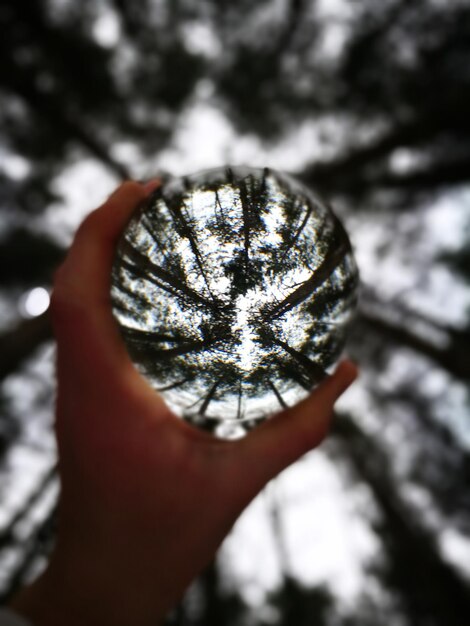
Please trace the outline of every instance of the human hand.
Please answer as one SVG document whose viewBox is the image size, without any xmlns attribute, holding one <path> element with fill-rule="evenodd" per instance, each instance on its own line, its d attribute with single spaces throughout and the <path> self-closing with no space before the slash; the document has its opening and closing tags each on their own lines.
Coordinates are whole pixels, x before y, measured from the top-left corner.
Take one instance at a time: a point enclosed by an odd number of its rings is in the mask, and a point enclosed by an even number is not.
<svg viewBox="0 0 470 626">
<path fill-rule="evenodd" d="M 34 585 L 20 594 L 12 605 L 40 626 L 90 626 L 151 625 L 174 605 L 193 579 L 209 561 L 241 512 L 271 478 L 322 441 L 328 430 L 335 401 L 356 377 L 356 367 L 346 361 L 305 400 L 266 421 L 242 440 L 226 442 L 196 429 L 176 417 L 133 366 L 110 308 L 110 276 L 117 240 L 135 208 L 158 183 L 145 186 L 127 181 L 80 226 L 66 260 L 57 273 L 52 300 L 52 318 L 57 341 L 58 394 L 56 420 L 61 486 L 58 541 L 47 570 Z"/>
</svg>

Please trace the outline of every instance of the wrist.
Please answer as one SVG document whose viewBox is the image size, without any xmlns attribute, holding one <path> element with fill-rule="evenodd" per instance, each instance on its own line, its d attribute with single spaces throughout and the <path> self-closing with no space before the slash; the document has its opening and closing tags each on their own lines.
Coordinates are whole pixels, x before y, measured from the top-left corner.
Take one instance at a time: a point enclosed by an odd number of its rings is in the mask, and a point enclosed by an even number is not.
<svg viewBox="0 0 470 626">
<path fill-rule="evenodd" d="M 99 563 L 90 558 L 80 562 L 67 558 L 63 558 L 61 554 L 55 552 L 46 570 L 35 582 L 21 590 L 11 603 L 11 608 L 32 622 L 36 626 L 124 626 L 150 626 L 163 621 L 167 611 L 162 605 L 158 593 L 158 582 L 149 589 L 151 581 L 147 580 L 145 586 L 139 585 L 127 570 L 124 563 L 119 571 L 111 567 L 104 571 L 100 571 Z"/>
</svg>

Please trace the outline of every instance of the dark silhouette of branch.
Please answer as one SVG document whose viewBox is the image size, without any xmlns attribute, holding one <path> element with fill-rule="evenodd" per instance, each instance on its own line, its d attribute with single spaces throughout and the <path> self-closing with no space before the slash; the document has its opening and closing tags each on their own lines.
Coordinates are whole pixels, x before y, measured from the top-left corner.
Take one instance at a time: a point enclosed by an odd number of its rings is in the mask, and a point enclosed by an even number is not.
<svg viewBox="0 0 470 626">
<path fill-rule="evenodd" d="M 92 38 L 82 38 L 76 28 L 60 26 L 50 20 L 46 5 L 30 0 L 24 0 L 20 3 L 13 0 L 3 0 L 3 5 L 8 5 L 12 12 L 13 24 L 10 23 L 10 30 L 15 31 L 21 24 L 22 37 L 27 37 L 33 46 L 38 45 L 40 49 L 40 54 L 45 56 L 44 63 L 61 81 L 60 89 L 64 96 L 80 100 L 85 99 L 100 109 L 111 101 L 117 102 L 119 96 L 115 87 L 113 77 L 105 71 L 109 53 L 95 42 Z M 91 58 L 95 63 L 83 64 L 85 59 Z M 13 35 L 12 39 L 14 43 L 18 43 Z M 92 89 L 92 99 L 89 95 Z"/>
<path fill-rule="evenodd" d="M 141 329 L 128 327 L 121 324 L 120 326 L 120 330 L 125 339 L 137 343 L 141 342 L 145 344 L 152 343 L 179 343 L 191 340 L 186 337 L 179 336 L 161 333 L 152 330 L 146 331 Z"/>
<path fill-rule="evenodd" d="M 56 133 L 61 132 L 65 141 L 72 139 L 79 143 L 113 171 L 122 179 L 128 179 L 132 177 L 124 165 L 114 160 L 111 156 L 108 149 L 99 141 L 97 137 L 88 132 L 79 122 L 76 115 L 72 114 L 55 95 L 40 89 L 37 85 L 37 81 L 33 72 L 26 68 L 21 68 L 10 59 L 10 51 L 3 46 L 0 40 L 0 52 L 2 56 L 2 63 L 0 67 L 0 84 L 6 87 L 21 97 L 29 106 L 33 112 L 42 116 Z"/>
<path fill-rule="evenodd" d="M 222 381 L 223 380 L 219 379 L 211 386 L 199 410 L 199 414 L 203 416 L 206 412 L 210 402 L 214 397 L 217 390 L 217 389 Z"/>
<path fill-rule="evenodd" d="M 190 224 L 186 218 L 183 211 L 183 203 L 179 204 L 180 203 L 169 202 L 164 196 L 160 188 L 157 192 L 164 202 L 182 236 L 188 240 L 197 265 L 206 285 L 208 291 L 216 307 L 217 305 L 217 301 L 210 288 L 206 272 L 204 268 L 204 260 L 199 250 L 197 241 Z"/>
<path fill-rule="evenodd" d="M 184 385 L 186 383 L 192 379 L 189 378 L 185 378 L 183 379 L 170 384 L 163 387 L 155 387 L 155 390 L 159 392 L 161 391 L 165 391 L 180 387 Z"/>
<path fill-rule="evenodd" d="M 284 409 L 289 408 L 287 404 L 282 397 L 282 396 L 279 391 L 274 384 L 270 379 L 267 379 L 268 384 L 271 389 L 273 392 L 282 408 Z"/>
<path fill-rule="evenodd" d="M 215 191 L 215 197 L 214 212 L 218 226 L 223 230 L 226 230 L 227 228 L 226 216 L 220 200 L 219 194 L 217 188 Z"/>
<path fill-rule="evenodd" d="M 419 335 L 410 328 L 410 324 L 396 322 L 386 317 L 362 308 L 355 322 L 356 331 L 366 333 L 370 331 L 378 333 L 386 338 L 389 343 L 403 345 L 412 349 L 429 358 L 458 378 L 465 381 L 470 381 L 470 367 L 469 358 L 470 332 L 449 329 L 447 346 L 443 347 L 435 344 L 429 338 Z M 443 330 L 443 327 L 437 328 L 435 330 Z"/>
<path fill-rule="evenodd" d="M 238 420 L 242 419 L 242 385 L 240 380 L 238 384 L 237 397 L 237 412 L 236 419 Z"/>
<path fill-rule="evenodd" d="M 139 15 L 139 6 L 143 3 L 137 2 L 130 3 L 125 0 L 112 0 L 113 3 L 116 10 L 122 19 L 127 35 L 132 39 L 137 37 L 142 29 L 142 22 Z"/>
<path fill-rule="evenodd" d="M 427 142 L 434 141 L 441 135 L 446 136 L 451 132 L 458 133 L 468 133 L 470 129 L 470 121 L 467 114 L 470 95 L 463 92 L 460 101 L 452 98 L 442 100 L 442 96 L 436 96 L 436 102 L 430 103 L 426 111 L 421 111 L 414 117 L 404 120 L 394 120 L 388 131 L 376 137 L 373 141 L 329 162 L 321 163 L 316 163 L 306 168 L 298 175 L 304 182 L 324 188 L 341 189 L 351 184 L 358 184 L 357 179 L 361 180 L 361 175 L 369 165 L 375 165 L 390 154 L 394 149 L 405 146 L 421 146 Z"/>
<path fill-rule="evenodd" d="M 240 199 L 242 207 L 243 223 L 244 250 L 245 262 L 245 269 L 248 269 L 249 259 L 250 235 L 250 221 L 251 223 L 250 214 L 252 209 L 250 205 L 252 201 L 249 196 L 249 195 L 246 183 L 245 182 L 242 184 L 240 184 Z"/>
<path fill-rule="evenodd" d="M 279 483 L 275 478 L 264 493 L 267 500 L 276 547 L 281 570 L 284 577 L 291 579 L 295 577 L 293 571 L 288 544 L 286 536 L 286 530 L 283 523 L 282 513 L 284 509 L 283 502 L 278 489 Z"/>
<path fill-rule="evenodd" d="M 13 285 L 22 285 L 26 286 L 50 283 L 53 271 L 63 258 L 65 254 L 64 249 L 49 238 L 33 232 L 25 228 L 15 228 L 2 238 L 0 245 L 0 282 L 2 286 Z"/>
<path fill-rule="evenodd" d="M 331 246 L 317 269 L 313 273 L 309 279 L 305 281 L 284 299 L 269 310 L 264 319 L 268 321 L 284 314 L 308 298 L 331 274 L 340 263 L 349 250 L 349 245 L 345 242 L 337 247 Z"/>
<path fill-rule="evenodd" d="M 274 57 L 282 56 L 292 45 L 296 34 L 303 21 L 305 10 L 309 4 L 304 0 L 290 0 L 288 6 L 288 12 L 284 22 L 283 20 L 284 27 L 279 36 L 272 53 Z"/>
<path fill-rule="evenodd" d="M 43 343 L 52 337 L 52 331 L 48 311 L 41 315 L 32 319 L 20 322 L 13 330 L 5 332 L 0 335 L 0 380 L 16 370 L 31 353 Z"/>
<path fill-rule="evenodd" d="M 20 561 L 9 578 L 8 585 L 0 594 L 0 603 L 7 603 L 18 590 L 25 582 L 26 577 L 38 556 L 42 550 L 41 544 L 48 544 L 53 537 L 56 523 L 57 513 L 57 504 L 55 504 L 40 524 L 36 527 L 23 546 L 23 553 Z"/>
<path fill-rule="evenodd" d="M 276 362 L 278 368 L 281 375 L 286 377 L 294 381 L 301 387 L 307 391 L 310 391 L 315 383 L 315 380 L 312 380 L 310 376 L 307 375 L 297 367 L 291 363 L 278 360 Z"/>
<path fill-rule="evenodd" d="M 237 592 L 224 590 L 223 585 L 223 575 L 218 566 L 217 559 L 214 559 L 205 569 L 202 573 L 198 581 L 198 589 L 200 593 L 200 601 L 202 601 L 202 608 L 196 616 L 188 614 L 188 620 L 182 623 L 186 626 L 217 626 L 241 624 L 245 623 L 246 606 L 242 598 Z"/>
<path fill-rule="evenodd" d="M 432 623 L 450 626 L 460 626 L 470 620 L 470 589 L 453 567 L 443 560 L 433 534 L 420 523 L 418 514 L 410 510 L 399 494 L 395 480 L 390 472 L 388 459 L 377 441 L 366 435 L 349 415 L 341 414 L 335 419 L 332 437 L 340 446 L 342 456 L 350 461 L 358 475 L 371 489 L 384 519 L 380 524 L 380 532 L 385 541 L 389 558 L 387 577 L 387 583 L 400 592 L 403 600 L 412 618 L 412 623 L 424 623 L 428 620 Z"/>
<path fill-rule="evenodd" d="M 126 242 L 122 242 L 121 246 L 124 257 L 121 262 L 123 266 L 137 276 L 151 281 L 154 276 L 159 280 L 155 284 L 160 287 L 162 287 L 161 281 L 170 286 L 170 293 L 188 297 L 192 301 L 206 306 L 211 310 L 219 308 L 217 304 L 198 293 L 177 277 L 160 267 L 151 262 L 148 258 Z M 129 263 L 124 259 L 128 258 L 132 262 Z"/>
<path fill-rule="evenodd" d="M 135 351 L 140 352 L 150 353 L 154 359 L 158 359 L 160 361 L 166 361 L 178 356 L 182 356 L 186 354 L 199 352 L 208 348 L 217 342 L 221 338 L 216 336 L 208 339 L 191 341 L 174 348 L 164 349 L 159 349 L 149 343 L 136 342 L 131 340 L 130 343 Z"/>
<path fill-rule="evenodd" d="M 400 190 L 421 191 L 432 191 L 438 188 L 468 182 L 470 179 L 470 155 L 462 158 L 450 158 L 445 161 L 437 161 L 422 170 L 408 172 L 403 174 L 394 174 L 388 173 L 370 178 L 369 185 L 372 191 L 378 187 L 385 188 L 391 188 Z"/>
<path fill-rule="evenodd" d="M 324 369 L 318 364 L 304 354 L 293 348 L 283 341 L 273 336 L 269 338 L 273 343 L 281 347 L 296 361 L 312 376 L 315 381 L 321 380 L 325 375 Z"/>
<path fill-rule="evenodd" d="M 143 278 L 161 289 L 172 296 L 176 298 L 182 297 L 177 288 L 169 285 L 142 271 L 137 264 L 131 263 L 124 259 L 121 259 L 121 266 L 135 276 Z M 119 288 L 120 292 L 130 295 L 133 300 L 134 300 L 133 305 L 137 302 L 141 306 L 147 306 L 148 303 L 143 296 L 135 296 L 124 286 L 120 283 Z M 113 305 L 122 311 L 131 314 L 134 312 L 128 308 L 129 302 L 121 301 L 120 302 L 116 297 Z"/>
<path fill-rule="evenodd" d="M 307 209 L 306 213 L 301 223 L 296 232 L 289 243 L 288 246 L 280 258 L 279 263 L 282 263 L 288 254 L 295 246 L 309 219 L 313 209 L 312 205 L 308 201 Z"/>
<path fill-rule="evenodd" d="M 0 531 L 0 549 L 15 540 L 15 529 L 19 522 L 20 522 L 29 514 L 44 495 L 51 484 L 57 477 L 57 466 L 55 463 L 41 478 L 38 484 L 32 492 L 26 499 L 21 506 L 9 521 L 7 526 Z"/>
</svg>

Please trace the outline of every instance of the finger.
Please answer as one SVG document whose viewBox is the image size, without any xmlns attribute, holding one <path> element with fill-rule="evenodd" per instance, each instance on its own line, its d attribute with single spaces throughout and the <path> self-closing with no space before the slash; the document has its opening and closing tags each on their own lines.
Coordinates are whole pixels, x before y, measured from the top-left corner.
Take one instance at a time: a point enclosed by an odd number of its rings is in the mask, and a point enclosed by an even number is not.
<svg viewBox="0 0 470 626">
<path fill-rule="evenodd" d="M 63 264 L 57 273 L 52 296 L 51 310 L 54 326 L 60 349 L 62 344 L 72 357 L 74 352 L 82 362 L 86 360 L 91 365 L 98 359 L 105 358 L 118 367 L 130 361 L 119 334 L 116 323 L 112 315 L 110 294 L 111 272 L 117 242 L 123 229 L 138 206 L 158 184 L 156 180 L 145 186 L 129 181 L 122 184 L 101 207 L 90 214 L 78 229 L 70 250 Z"/>
<path fill-rule="evenodd" d="M 67 300 L 71 299 L 95 305 L 109 302 L 110 275 L 117 242 L 122 231 L 139 204 L 143 202 L 153 188 L 158 185 L 158 181 L 153 181 L 145 186 L 132 181 L 126 181 L 115 191 L 101 207 L 94 211 L 86 218 L 77 231 L 72 245 L 64 263 L 58 273 L 54 289 L 56 298 L 62 296 Z"/>
<path fill-rule="evenodd" d="M 321 383 L 310 396 L 295 406 L 285 410 L 268 420 L 239 442 L 242 452 L 241 456 L 249 468 L 254 480 L 260 481 L 262 485 L 304 454 L 319 445 L 329 430 L 335 402 L 353 382 L 357 376 L 357 367 L 350 361 L 344 361 L 338 367 L 334 374 Z"/>
</svg>

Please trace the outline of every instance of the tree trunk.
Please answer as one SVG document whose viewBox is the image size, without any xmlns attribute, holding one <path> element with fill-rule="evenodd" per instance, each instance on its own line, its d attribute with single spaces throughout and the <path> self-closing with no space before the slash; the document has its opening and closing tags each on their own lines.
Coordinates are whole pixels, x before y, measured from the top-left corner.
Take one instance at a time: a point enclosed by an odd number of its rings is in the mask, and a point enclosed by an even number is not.
<svg viewBox="0 0 470 626">
<path fill-rule="evenodd" d="M 417 521 L 417 517 L 402 500 L 396 488 L 395 480 L 390 473 L 387 459 L 377 442 L 363 432 L 348 415 L 340 414 L 335 421 L 332 434 L 334 441 L 339 444 L 341 456 L 349 460 L 360 478 L 369 486 L 384 518 L 380 525 L 381 535 L 386 545 L 389 562 L 387 569 L 385 582 L 398 592 L 406 604 L 414 626 L 460 626 L 470 622 L 470 590 L 468 586 L 452 567 L 442 559 L 433 535 Z"/>
<path fill-rule="evenodd" d="M 176 293 L 176 295 L 185 296 L 194 302 L 205 305 L 212 311 L 215 307 L 218 311 L 219 307 L 218 302 L 213 302 L 195 291 L 179 278 L 175 276 L 153 263 L 145 256 L 125 241 L 121 245 L 124 258 L 128 257 L 132 263 L 121 260 L 122 265 L 139 277 L 149 280 L 154 276 L 160 281 L 162 281 L 171 287 L 170 293 Z M 158 281 L 157 286 L 164 288 Z"/>
<path fill-rule="evenodd" d="M 363 336 L 371 331 L 383 336 L 391 344 L 404 345 L 429 358 L 457 378 L 466 382 L 470 381 L 470 366 L 469 353 L 470 334 L 465 331 L 453 331 L 453 335 L 449 335 L 449 343 L 446 347 L 437 346 L 429 340 L 411 331 L 405 320 L 400 323 L 394 322 L 374 313 L 361 310 L 355 322 L 354 331 Z"/>
<path fill-rule="evenodd" d="M 283 300 L 270 309 L 265 317 L 266 321 L 279 317 L 305 300 L 326 280 L 340 263 L 349 250 L 348 244 L 344 243 L 337 248 L 331 247 L 319 266 L 308 280 L 304 281 L 299 287 L 292 292 Z"/>
<path fill-rule="evenodd" d="M 325 377 L 325 372 L 323 368 L 311 359 L 302 353 L 288 345 L 287 343 L 274 337 L 270 338 L 273 343 L 281 347 L 296 361 L 301 365 L 304 369 L 313 379 L 312 384 L 321 380 Z"/>
</svg>

